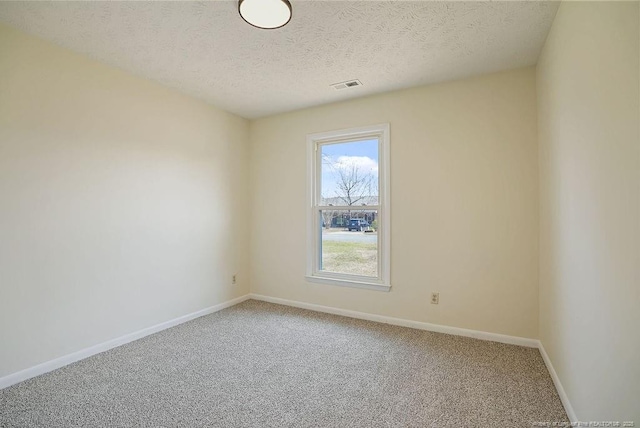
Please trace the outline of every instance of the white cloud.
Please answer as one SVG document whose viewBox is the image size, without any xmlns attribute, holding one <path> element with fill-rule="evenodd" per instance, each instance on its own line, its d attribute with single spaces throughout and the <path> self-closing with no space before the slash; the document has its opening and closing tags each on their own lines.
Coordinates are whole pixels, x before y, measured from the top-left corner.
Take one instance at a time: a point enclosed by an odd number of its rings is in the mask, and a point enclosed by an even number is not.
<svg viewBox="0 0 640 428">
<path fill-rule="evenodd" d="M 341 156 L 337 157 L 325 157 L 323 160 L 322 183 L 322 193 L 323 197 L 336 197 L 342 193 L 338 190 L 337 181 L 341 170 L 349 173 L 354 166 L 358 169 L 358 175 L 362 177 L 366 174 L 371 174 L 376 180 L 378 177 L 378 162 L 367 156 Z"/>
<path fill-rule="evenodd" d="M 351 168 L 355 166 L 363 173 L 372 173 L 377 176 L 378 170 L 378 162 L 370 157 L 364 156 L 340 156 L 334 161 L 336 162 L 332 165 L 336 168 L 340 169 L 344 169 Z"/>
</svg>

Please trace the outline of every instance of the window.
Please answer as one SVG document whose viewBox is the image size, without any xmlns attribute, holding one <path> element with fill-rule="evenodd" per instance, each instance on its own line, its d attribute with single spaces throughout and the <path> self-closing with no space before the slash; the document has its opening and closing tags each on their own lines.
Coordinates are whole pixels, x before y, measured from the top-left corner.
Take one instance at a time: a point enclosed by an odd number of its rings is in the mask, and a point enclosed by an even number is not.
<svg viewBox="0 0 640 428">
<path fill-rule="evenodd" d="M 316 282 L 386 291 L 390 290 L 390 276 L 389 159 L 389 124 L 308 135 L 308 246 L 307 279 Z"/>
</svg>

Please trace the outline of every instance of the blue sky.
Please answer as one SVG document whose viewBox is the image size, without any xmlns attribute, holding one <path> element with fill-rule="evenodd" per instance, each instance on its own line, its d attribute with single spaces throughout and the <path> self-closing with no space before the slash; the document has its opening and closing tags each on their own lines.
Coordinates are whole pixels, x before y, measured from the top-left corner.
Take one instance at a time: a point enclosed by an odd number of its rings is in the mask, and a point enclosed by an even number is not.
<svg viewBox="0 0 640 428">
<path fill-rule="evenodd" d="M 330 158 L 332 163 L 338 168 L 344 165 L 357 165 L 363 173 L 371 173 L 374 177 L 378 177 L 378 139 L 372 139 L 354 142 L 334 144 L 321 145 L 321 155 L 323 159 Z M 336 197 L 336 171 L 323 162 L 322 169 L 322 197 Z"/>
</svg>

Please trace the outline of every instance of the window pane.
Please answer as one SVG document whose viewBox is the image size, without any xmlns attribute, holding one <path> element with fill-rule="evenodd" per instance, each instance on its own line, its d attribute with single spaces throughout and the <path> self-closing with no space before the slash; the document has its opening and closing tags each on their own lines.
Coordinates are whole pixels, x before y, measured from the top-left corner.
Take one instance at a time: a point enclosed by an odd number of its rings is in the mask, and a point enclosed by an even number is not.
<svg viewBox="0 0 640 428">
<path fill-rule="evenodd" d="M 320 247 L 320 271 L 375 277 L 378 277 L 378 235 L 377 230 L 379 222 L 377 210 L 367 210 L 359 206 L 356 210 L 330 210 L 320 211 L 320 228 L 321 232 Z"/>
<path fill-rule="evenodd" d="M 320 205 L 349 206 L 378 205 L 378 191 L 379 187 L 378 166 L 378 138 L 370 139 L 352 142 L 320 145 L 319 150 L 321 155 L 320 198 Z"/>
</svg>

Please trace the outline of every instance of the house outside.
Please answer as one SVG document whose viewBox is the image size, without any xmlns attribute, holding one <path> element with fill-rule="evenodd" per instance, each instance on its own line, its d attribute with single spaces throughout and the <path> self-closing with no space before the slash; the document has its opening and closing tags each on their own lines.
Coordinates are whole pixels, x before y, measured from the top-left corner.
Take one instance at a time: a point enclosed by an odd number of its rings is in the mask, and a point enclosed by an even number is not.
<svg viewBox="0 0 640 428">
<path fill-rule="evenodd" d="M 363 196 L 348 209 L 341 208 L 347 204 L 342 197 L 323 198 L 323 204 L 330 206 L 338 206 L 342 207 L 333 211 L 326 210 L 322 213 L 323 220 L 325 227 L 336 228 L 347 228 L 351 219 L 362 219 L 371 224 L 377 219 L 378 214 L 376 209 L 368 209 L 368 206 L 374 206 L 378 205 L 378 196 Z"/>
</svg>

